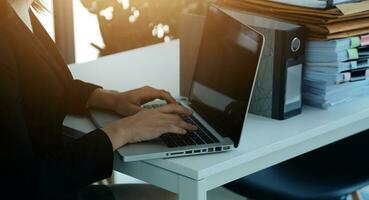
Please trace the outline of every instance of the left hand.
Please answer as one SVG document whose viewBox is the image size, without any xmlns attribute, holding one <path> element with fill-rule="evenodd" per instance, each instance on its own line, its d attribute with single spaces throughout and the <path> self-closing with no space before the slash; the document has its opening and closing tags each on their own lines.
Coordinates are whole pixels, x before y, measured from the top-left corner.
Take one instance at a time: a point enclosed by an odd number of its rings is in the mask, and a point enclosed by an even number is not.
<svg viewBox="0 0 369 200">
<path fill-rule="evenodd" d="M 137 113 L 142 109 L 142 105 L 147 103 L 156 99 L 159 99 L 164 100 L 169 104 L 177 103 L 175 99 L 172 97 L 170 93 L 164 90 L 161 90 L 157 89 L 147 86 L 141 88 L 125 92 L 119 93 L 117 93 L 115 100 L 115 106 L 114 111 L 121 115 L 125 116 L 129 116 L 133 115 Z"/>
</svg>

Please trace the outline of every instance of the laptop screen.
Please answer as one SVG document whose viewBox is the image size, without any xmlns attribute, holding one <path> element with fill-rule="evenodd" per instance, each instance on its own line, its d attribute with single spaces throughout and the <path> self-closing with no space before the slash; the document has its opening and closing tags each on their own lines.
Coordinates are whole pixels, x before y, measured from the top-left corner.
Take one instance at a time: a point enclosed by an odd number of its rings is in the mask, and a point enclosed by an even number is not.
<svg viewBox="0 0 369 200">
<path fill-rule="evenodd" d="M 232 139 L 237 147 L 239 142 L 247 110 L 251 96 L 254 81 L 263 43 L 263 36 L 223 12 L 214 6 L 210 6 L 207 16 L 197 61 L 194 79 L 192 83 L 190 96 L 191 106 L 196 112 L 220 134 L 224 136 Z"/>
</svg>

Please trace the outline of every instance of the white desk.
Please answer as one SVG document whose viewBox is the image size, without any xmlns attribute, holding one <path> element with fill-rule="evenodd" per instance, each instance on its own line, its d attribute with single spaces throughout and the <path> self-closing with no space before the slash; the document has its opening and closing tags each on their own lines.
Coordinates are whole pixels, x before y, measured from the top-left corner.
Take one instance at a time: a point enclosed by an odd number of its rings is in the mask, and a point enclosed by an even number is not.
<svg viewBox="0 0 369 200">
<path fill-rule="evenodd" d="M 303 114 L 294 118 L 284 121 L 278 121 L 252 115 L 248 115 L 247 135 L 247 145 L 241 149 L 226 153 L 170 159 L 162 159 L 138 162 L 124 163 L 115 159 L 115 170 L 179 194 L 180 200 L 206 200 L 206 192 L 219 186 L 286 160 L 352 135 L 369 128 L 369 97 L 365 97 L 350 104 L 343 105 L 331 110 L 325 111 L 305 106 L 303 110 Z M 99 84 L 107 88 L 123 90 L 130 89 L 145 85 L 151 85 L 169 90 L 174 95 L 179 95 L 179 42 L 175 41 L 168 44 L 160 44 L 103 58 L 93 62 L 71 67 L 73 74 L 78 78 Z M 65 122 L 65 126 L 84 132 L 94 129 L 93 125 L 85 118 L 68 117 Z"/>
</svg>

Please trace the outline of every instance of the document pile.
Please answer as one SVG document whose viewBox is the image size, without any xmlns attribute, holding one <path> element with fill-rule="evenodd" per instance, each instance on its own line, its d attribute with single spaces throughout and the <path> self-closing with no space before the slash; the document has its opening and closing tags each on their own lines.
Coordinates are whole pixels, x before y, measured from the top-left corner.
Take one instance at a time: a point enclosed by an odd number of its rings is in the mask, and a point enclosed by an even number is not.
<svg viewBox="0 0 369 200">
<path fill-rule="evenodd" d="M 333 1 L 338 3 L 347 2 L 351 3 L 337 4 L 328 4 L 332 1 L 323 0 L 241 0 L 219 0 L 220 4 L 226 6 L 230 6 L 244 10 L 254 12 L 295 23 L 305 26 L 309 30 L 308 35 L 308 39 L 336 39 L 366 34 L 369 34 L 369 1 Z M 323 3 L 319 6 L 313 2 Z M 320 9 L 327 6 L 329 8 Z M 329 7 L 334 5 L 337 7 Z"/>
<path fill-rule="evenodd" d="M 362 0 L 272 0 L 270 1 L 281 3 L 293 5 L 298 6 L 313 8 L 326 8 L 333 7 L 340 4 L 351 2 L 359 2 Z"/>
<path fill-rule="evenodd" d="M 325 41 L 310 41 L 306 43 L 305 54 L 305 67 L 304 72 L 303 95 L 304 103 L 325 109 L 341 103 L 351 101 L 352 99 L 361 95 L 369 94 L 369 35 L 361 36 Z"/>
<path fill-rule="evenodd" d="M 369 0 L 261 0 L 219 0 L 219 3 L 224 6 L 261 14 L 268 17 L 281 19 L 286 21 L 304 26 L 307 30 L 307 40 L 305 43 L 305 57 L 303 90 L 303 97 L 304 103 L 321 108 L 326 109 L 338 104 L 349 101 L 361 95 L 369 94 Z"/>
</svg>

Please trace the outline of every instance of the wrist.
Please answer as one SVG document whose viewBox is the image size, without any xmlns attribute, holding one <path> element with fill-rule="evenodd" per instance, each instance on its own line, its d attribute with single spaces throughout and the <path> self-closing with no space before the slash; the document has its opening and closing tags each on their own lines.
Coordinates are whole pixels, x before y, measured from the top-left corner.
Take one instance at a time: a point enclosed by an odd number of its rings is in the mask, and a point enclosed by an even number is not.
<svg viewBox="0 0 369 200">
<path fill-rule="evenodd" d="M 88 107 L 92 107 L 99 108 L 103 109 L 110 110 L 114 111 L 117 105 L 117 98 L 119 93 L 116 91 L 100 89 L 96 89 L 91 96 L 88 103 Z"/>
<path fill-rule="evenodd" d="M 118 103 L 118 98 L 119 92 L 111 90 L 104 90 L 105 103 L 106 107 L 105 109 L 108 109 L 114 111 L 116 110 Z"/>
<path fill-rule="evenodd" d="M 124 130 L 118 126 L 113 123 L 112 123 L 101 129 L 107 134 L 107 135 L 111 142 L 113 150 L 114 151 L 123 146 L 127 144 L 127 140 L 125 138 Z"/>
</svg>

